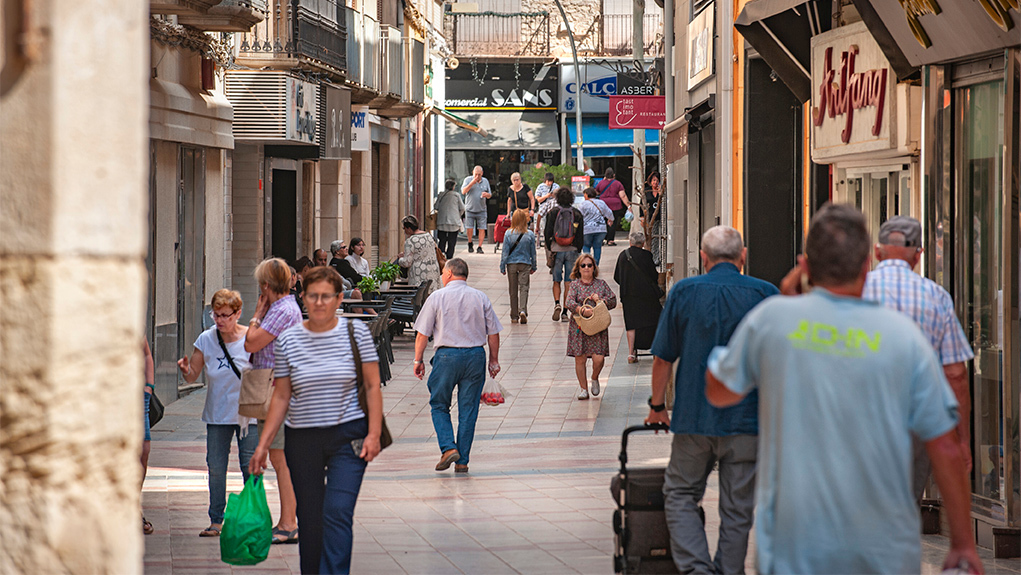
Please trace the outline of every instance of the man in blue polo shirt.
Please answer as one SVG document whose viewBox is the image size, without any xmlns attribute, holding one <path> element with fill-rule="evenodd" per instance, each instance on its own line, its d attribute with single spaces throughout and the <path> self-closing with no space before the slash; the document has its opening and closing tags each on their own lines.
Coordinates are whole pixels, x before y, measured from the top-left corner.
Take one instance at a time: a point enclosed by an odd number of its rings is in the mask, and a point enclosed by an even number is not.
<svg viewBox="0 0 1021 575">
<path fill-rule="evenodd" d="M 670 461 L 664 483 L 665 506 L 673 559 L 680 573 L 743 573 L 749 533 L 753 520 L 758 424 L 758 399 L 754 391 L 738 405 L 724 409 L 712 407 L 705 398 L 705 372 L 707 359 L 714 346 L 726 344 L 743 317 L 765 298 L 780 293 L 774 285 L 740 274 L 747 254 L 740 233 L 732 227 L 716 226 L 703 235 L 700 254 L 706 274 L 681 280 L 671 291 L 660 319 L 652 349 L 654 364 L 648 423 L 669 423 L 674 434 Z M 721 526 L 715 558 L 711 558 L 699 509 L 709 475 L 715 463 L 719 464 Z M 664 398 L 673 362 L 678 361 L 672 422 L 665 409 Z"/>
<path fill-rule="evenodd" d="M 926 443 L 950 528 L 950 550 L 944 567 L 955 567 L 966 561 L 971 573 L 982 573 L 970 525 L 970 489 L 957 436 L 957 404 L 930 343 L 910 317 L 861 298 L 869 266 L 870 239 L 863 215 L 850 205 L 827 205 L 812 220 L 801 265 L 815 287 L 808 295 L 772 298 L 748 313 L 726 346 L 714 349 L 708 361 L 706 396 L 714 406 L 734 405 L 758 389 L 760 400 L 760 441 L 756 515 L 757 566 L 759 573 L 919 573 L 921 566 L 920 521 L 911 486 L 912 434 Z"/>
</svg>

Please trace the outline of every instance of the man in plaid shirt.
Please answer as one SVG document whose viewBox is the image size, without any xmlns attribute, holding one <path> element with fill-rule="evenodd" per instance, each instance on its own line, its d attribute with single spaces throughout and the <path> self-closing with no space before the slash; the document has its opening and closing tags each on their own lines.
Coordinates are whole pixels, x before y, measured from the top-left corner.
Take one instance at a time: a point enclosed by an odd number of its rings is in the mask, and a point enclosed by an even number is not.
<svg viewBox="0 0 1021 575">
<path fill-rule="evenodd" d="M 921 258 L 921 227 L 918 219 L 902 216 L 896 216 L 886 221 L 880 228 L 879 241 L 874 250 L 878 265 L 867 277 L 862 298 L 902 312 L 914 319 L 933 346 L 942 364 L 945 375 L 959 403 L 959 418 L 958 431 L 963 457 L 970 471 L 972 463 L 970 447 L 970 398 L 966 362 L 975 356 L 955 313 L 952 299 L 948 292 L 933 281 L 917 274 L 913 270 Z M 930 461 L 924 448 L 916 440 L 915 447 L 913 488 L 915 496 L 919 502 L 931 469 Z"/>
</svg>

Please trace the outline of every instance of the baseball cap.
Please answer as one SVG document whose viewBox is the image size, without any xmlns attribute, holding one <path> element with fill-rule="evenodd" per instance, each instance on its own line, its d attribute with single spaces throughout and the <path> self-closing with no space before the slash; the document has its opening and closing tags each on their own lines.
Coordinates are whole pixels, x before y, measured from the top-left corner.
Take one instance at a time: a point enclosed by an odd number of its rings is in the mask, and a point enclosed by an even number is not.
<svg viewBox="0 0 1021 575">
<path fill-rule="evenodd" d="M 894 216 L 883 223 L 880 229 L 878 238 L 880 244 L 903 247 L 921 247 L 921 226 L 919 220 L 905 216 Z M 901 237 L 890 238 L 892 234 L 900 234 Z"/>
</svg>

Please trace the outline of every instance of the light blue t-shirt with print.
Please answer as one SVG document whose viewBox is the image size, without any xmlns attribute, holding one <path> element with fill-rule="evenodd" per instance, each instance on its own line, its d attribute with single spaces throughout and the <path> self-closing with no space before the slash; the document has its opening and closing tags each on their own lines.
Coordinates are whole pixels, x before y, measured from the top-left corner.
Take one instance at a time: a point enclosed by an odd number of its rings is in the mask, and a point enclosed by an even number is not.
<svg viewBox="0 0 1021 575">
<path fill-rule="evenodd" d="M 921 565 L 920 519 L 911 488 L 912 434 L 927 442 L 952 430 L 957 424 L 957 403 L 930 344 L 910 317 L 857 298 L 838 296 L 819 288 L 804 296 L 770 298 L 752 310 L 739 325 L 726 347 L 714 348 L 707 365 L 712 374 L 734 392 L 744 394 L 759 389 L 759 445 L 755 523 L 759 573 L 918 573 Z"/>
</svg>

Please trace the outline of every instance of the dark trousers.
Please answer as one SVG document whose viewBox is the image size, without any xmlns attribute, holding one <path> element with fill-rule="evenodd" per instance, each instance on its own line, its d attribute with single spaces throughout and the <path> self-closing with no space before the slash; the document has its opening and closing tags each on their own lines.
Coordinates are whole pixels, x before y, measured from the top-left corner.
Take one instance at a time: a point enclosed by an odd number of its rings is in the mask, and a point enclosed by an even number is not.
<svg viewBox="0 0 1021 575">
<path fill-rule="evenodd" d="M 509 286 L 509 291 L 511 310 L 511 319 L 518 319 L 520 311 L 528 315 L 528 302 L 530 283 L 531 265 L 523 263 L 513 263 L 506 265 L 507 274 Z"/>
<path fill-rule="evenodd" d="M 616 232 L 620 227 L 622 219 L 627 211 L 627 207 L 623 207 L 618 210 L 612 210 L 613 216 L 613 223 L 607 231 L 606 237 L 606 241 L 615 241 L 615 236 Z"/>
<path fill-rule="evenodd" d="M 467 465 L 469 461 L 482 391 L 485 382 L 487 365 L 484 347 L 464 348 L 442 347 L 436 350 L 431 361 L 432 370 L 429 376 L 427 386 L 430 393 L 431 415 L 441 454 L 453 448 L 459 452 L 460 458 L 457 463 Z M 450 415 L 450 410 L 455 386 L 457 387 L 458 407 L 458 425 L 456 440 Z"/>
<path fill-rule="evenodd" d="M 444 254 L 447 259 L 451 259 L 454 255 L 454 251 L 458 237 L 459 232 L 455 231 L 449 232 L 441 231 L 437 231 L 438 241 L 438 247 Z"/>
<path fill-rule="evenodd" d="M 367 463 L 354 450 L 351 444 L 352 440 L 364 438 L 368 431 L 367 417 L 330 427 L 300 429 L 285 427 L 285 454 L 297 503 L 297 516 L 300 533 L 299 544 L 300 566 L 302 574 L 346 574 L 350 572 L 353 535 L 353 513 Z"/>
</svg>

